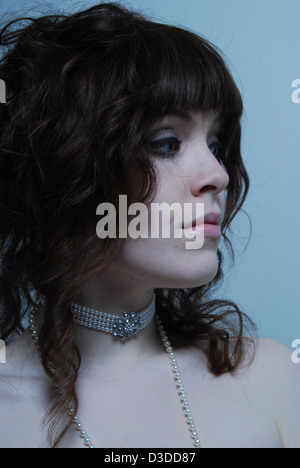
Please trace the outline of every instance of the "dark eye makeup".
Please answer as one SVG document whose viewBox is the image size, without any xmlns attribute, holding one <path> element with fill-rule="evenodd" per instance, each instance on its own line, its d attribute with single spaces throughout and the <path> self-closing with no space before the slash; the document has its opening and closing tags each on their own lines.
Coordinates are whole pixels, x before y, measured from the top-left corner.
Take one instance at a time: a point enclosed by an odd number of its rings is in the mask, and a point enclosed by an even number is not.
<svg viewBox="0 0 300 468">
<path fill-rule="evenodd" d="M 169 158 L 174 157 L 180 152 L 182 143 L 176 136 L 172 136 L 168 137 L 165 137 L 155 140 L 150 141 L 149 145 L 151 153 L 155 156 Z M 208 145 L 211 152 L 216 158 L 218 161 L 223 163 L 226 158 L 228 154 L 228 148 L 224 145 L 216 138 L 213 142 Z"/>
<path fill-rule="evenodd" d="M 216 158 L 219 162 L 224 162 L 224 160 L 228 155 L 228 147 L 224 145 L 217 139 L 216 138 L 209 146 L 209 148 L 211 152 Z"/>
<path fill-rule="evenodd" d="M 156 140 L 151 141 L 150 144 L 150 149 L 152 154 L 157 156 L 161 156 L 170 157 L 175 156 L 180 150 L 181 146 L 181 142 L 177 137 L 173 136 L 171 137 L 166 137 Z"/>
</svg>

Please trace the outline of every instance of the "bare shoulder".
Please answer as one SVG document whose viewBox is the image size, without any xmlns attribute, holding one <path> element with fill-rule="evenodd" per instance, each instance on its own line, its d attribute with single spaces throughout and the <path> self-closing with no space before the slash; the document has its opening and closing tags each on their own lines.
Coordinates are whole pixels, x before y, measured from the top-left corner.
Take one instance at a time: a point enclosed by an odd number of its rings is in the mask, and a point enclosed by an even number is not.
<svg viewBox="0 0 300 468">
<path fill-rule="evenodd" d="M 32 375 L 32 350 L 28 349 L 30 348 L 29 339 L 28 341 L 24 335 L 6 346 L 5 355 L 5 362 L 0 365 L 0 405 L 4 403 L 8 399 L 13 398 L 20 393 L 21 389 L 24 389 L 24 384 Z"/>
<path fill-rule="evenodd" d="M 5 425 L 0 428 L 0 448 L 27 448 L 35 446 L 42 446 L 44 442 L 43 434 L 41 428 L 41 422 L 43 415 L 46 389 L 45 382 L 45 378 L 39 363 L 37 352 L 32 346 L 29 335 L 25 334 L 7 346 L 6 351 L 6 362 L 0 365 L 0 412 L 2 420 L 5 421 Z M 28 432 L 28 424 L 32 429 Z"/>
<path fill-rule="evenodd" d="M 33 342 L 30 338 L 30 334 L 25 332 L 22 336 L 17 339 L 6 346 L 6 362 L 0 365 L 0 411 L 7 411 L 9 407 L 11 411 L 15 404 L 16 405 L 37 401 L 41 398 L 41 394 L 40 389 L 45 385 L 45 375 L 41 366 L 38 354 Z"/>
<path fill-rule="evenodd" d="M 296 381 L 299 385 L 300 371 L 300 367 L 295 364 L 292 359 L 293 352 L 291 349 L 280 343 L 269 339 L 257 339 L 255 343 L 256 346 L 254 358 L 248 370 L 251 376 L 257 376 L 267 384 L 272 385 L 276 383 L 278 390 L 282 387 L 285 387 L 287 382 Z"/>
<path fill-rule="evenodd" d="M 247 370 L 243 370 L 239 377 L 244 380 L 263 401 L 266 407 L 269 407 L 277 425 L 284 447 L 289 448 L 300 448 L 300 402 L 299 398 L 300 392 L 300 364 L 295 364 L 292 358 L 293 354 L 293 350 L 280 343 L 266 339 L 258 339 L 256 345 L 256 352 L 253 361 Z"/>
</svg>

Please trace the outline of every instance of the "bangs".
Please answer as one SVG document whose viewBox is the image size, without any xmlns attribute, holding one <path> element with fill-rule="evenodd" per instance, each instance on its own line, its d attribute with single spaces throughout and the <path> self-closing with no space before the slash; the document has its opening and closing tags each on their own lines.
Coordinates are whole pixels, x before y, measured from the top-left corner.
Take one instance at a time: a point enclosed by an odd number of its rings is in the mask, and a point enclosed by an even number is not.
<svg viewBox="0 0 300 468">
<path fill-rule="evenodd" d="M 238 89 L 219 52 L 207 41 L 193 33 L 176 27 L 153 23 L 149 23 L 148 29 L 144 23 L 143 28 L 134 39 L 139 42 L 135 46 L 135 79 L 143 93 L 144 99 L 145 111 L 155 117 L 165 114 L 194 109 L 204 111 L 213 109 L 220 113 L 221 118 L 228 131 L 232 130 L 241 117 L 243 109 L 242 100 Z"/>
</svg>

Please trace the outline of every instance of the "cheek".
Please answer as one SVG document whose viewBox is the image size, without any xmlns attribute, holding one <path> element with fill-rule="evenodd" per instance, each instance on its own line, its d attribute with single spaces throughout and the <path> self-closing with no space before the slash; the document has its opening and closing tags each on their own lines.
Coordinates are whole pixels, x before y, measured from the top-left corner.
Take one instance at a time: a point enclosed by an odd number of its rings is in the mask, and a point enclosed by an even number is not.
<svg viewBox="0 0 300 468">
<path fill-rule="evenodd" d="M 218 268 L 217 250 L 218 246 L 218 241 L 207 240 L 201 249 L 186 249 L 187 238 L 151 238 L 151 214 L 148 205 L 148 237 L 135 239 L 128 237 L 125 241 L 117 263 L 122 267 L 123 275 L 127 275 L 150 288 L 185 288 L 201 286 L 210 282 L 216 275 Z M 179 173 L 173 174 L 167 174 L 161 170 L 160 175 L 163 182 L 159 184 L 159 188 L 155 197 L 151 202 L 156 203 L 166 203 L 171 205 L 175 202 L 182 204 L 190 200 L 188 196 L 184 178 L 178 177 Z M 174 221 L 171 221 L 170 232 L 174 233 Z"/>
<path fill-rule="evenodd" d="M 201 286 L 211 281 L 215 276 L 218 269 L 217 250 L 215 245 L 205 245 L 202 249 L 196 250 L 185 250 L 185 239 L 132 239 L 128 238 L 125 243 L 118 262 L 122 265 L 123 271 L 127 271 L 130 276 L 147 283 L 147 287 L 156 288 L 184 288 Z"/>
</svg>

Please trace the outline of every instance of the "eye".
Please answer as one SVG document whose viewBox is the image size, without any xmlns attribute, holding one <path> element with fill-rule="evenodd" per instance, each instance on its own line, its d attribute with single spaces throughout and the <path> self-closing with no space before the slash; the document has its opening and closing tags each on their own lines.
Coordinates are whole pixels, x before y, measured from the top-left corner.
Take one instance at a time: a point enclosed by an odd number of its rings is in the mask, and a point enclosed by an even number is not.
<svg viewBox="0 0 300 468">
<path fill-rule="evenodd" d="M 228 155 L 228 148 L 224 145 L 217 139 L 216 140 L 212 142 L 209 146 L 209 148 L 211 152 L 216 158 L 219 162 L 223 163 L 226 158 Z"/>
<path fill-rule="evenodd" d="M 172 137 L 168 137 L 157 140 L 151 141 L 150 144 L 150 149 L 152 154 L 159 156 L 165 156 L 170 157 L 175 155 L 180 151 L 181 145 L 181 141 L 177 138 L 173 136 Z"/>
</svg>

